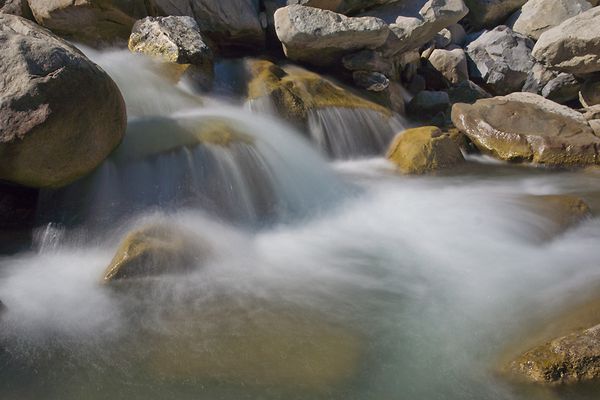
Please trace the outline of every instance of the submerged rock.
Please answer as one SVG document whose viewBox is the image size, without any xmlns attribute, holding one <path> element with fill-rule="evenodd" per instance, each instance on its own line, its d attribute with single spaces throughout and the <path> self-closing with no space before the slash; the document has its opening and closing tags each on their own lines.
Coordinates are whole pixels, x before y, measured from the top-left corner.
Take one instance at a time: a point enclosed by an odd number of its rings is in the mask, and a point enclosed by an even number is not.
<svg viewBox="0 0 600 400">
<path fill-rule="evenodd" d="M 208 256 L 208 246 L 199 238 L 193 234 L 173 225 L 161 223 L 155 223 L 129 233 L 122 241 L 104 275 L 103 280 L 109 282 L 124 279 L 136 278 L 184 272 L 192 270 Z"/>
<path fill-rule="evenodd" d="M 596 136 L 585 119 L 580 113 L 531 93 L 514 93 L 507 96 L 479 100 L 473 104 L 455 104 L 452 109 L 452 120 L 456 127 L 466 134 L 480 151 L 493 155 L 501 160 L 516 161 L 525 161 L 556 166 L 576 166 L 589 165 L 598 162 L 597 148 L 600 144 L 600 138 Z"/>
<path fill-rule="evenodd" d="M 516 374 L 534 382 L 551 384 L 560 383 L 567 384 L 600 379 L 600 324 L 591 328 L 579 331 L 563 337 L 557 338 L 549 342 L 534 348 L 526 352 L 510 364 L 511 371 Z"/>
<path fill-rule="evenodd" d="M 575 195 L 558 194 L 556 195 L 528 195 L 523 198 L 525 205 L 534 212 L 546 218 L 551 222 L 551 226 L 545 226 L 543 234 L 544 238 L 549 240 L 564 232 L 592 215 L 590 206 L 580 197 Z"/>
<path fill-rule="evenodd" d="M 0 179 L 31 187 L 58 187 L 68 184 L 92 171 L 118 146 L 125 132 L 126 124 L 126 113 L 124 101 L 116 85 L 107 74 L 71 45 L 30 21 L 12 15 L 0 14 L 0 98 Z"/>
<path fill-rule="evenodd" d="M 600 7 L 595 7 L 566 20 L 559 25 L 544 32 L 534 46 L 532 54 L 534 58 L 550 68 L 575 74 L 583 74 L 600 71 Z"/>
<path fill-rule="evenodd" d="M 464 162 L 464 158 L 457 143 L 448 134 L 444 134 L 438 127 L 421 127 L 407 130 L 398 134 L 391 144 L 387 153 L 387 158 L 393 162 L 403 173 L 412 174 L 422 174 L 431 172 L 456 166 Z"/>
<path fill-rule="evenodd" d="M 380 19 L 371 17 L 360 17 L 352 18 L 330 11 L 297 5 L 293 5 L 278 9 L 275 13 L 275 27 L 277 35 L 283 45 L 286 56 L 292 60 L 307 62 L 319 66 L 330 65 L 340 60 L 342 56 L 363 49 L 374 49 L 382 45 L 389 35 L 389 30 L 385 22 Z"/>
</svg>

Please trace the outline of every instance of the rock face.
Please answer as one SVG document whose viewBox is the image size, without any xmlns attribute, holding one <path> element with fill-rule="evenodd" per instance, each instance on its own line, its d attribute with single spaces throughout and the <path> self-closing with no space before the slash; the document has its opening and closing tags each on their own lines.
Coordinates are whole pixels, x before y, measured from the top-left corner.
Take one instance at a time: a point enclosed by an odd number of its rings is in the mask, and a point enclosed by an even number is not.
<svg viewBox="0 0 600 400">
<path fill-rule="evenodd" d="M 89 173 L 101 163 L 121 141 L 126 128 L 126 114 L 124 102 L 116 85 L 107 74 L 89 60 L 74 47 L 33 23 L 19 17 L 1 14 L 0 22 L 0 99 L 0 179 L 32 187 L 56 187 L 65 185 Z"/>
<path fill-rule="evenodd" d="M 558 25 L 564 21 L 581 13 L 590 9 L 592 5 L 586 0 L 529 0 L 520 10 L 512 16 L 510 25 L 514 31 L 530 37 L 534 40 L 538 40 L 541 34 L 549 29 Z"/>
<path fill-rule="evenodd" d="M 486 27 L 491 27 L 503 22 L 511 14 L 525 4 L 528 0 L 464 0 L 469 10 L 469 16 L 468 18 L 471 26 L 475 29 Z"/>
<path fill-rule="evenodd" d="M 428 60 L 434 68 L 442 74 L 450 83 L 455 84 L 465 81 L 469 79 L 467 60 L 465 53 L 461 48 L 455 48 L 451 50 L 436 49 L 432 52 Z"/>
<path fill-rule="evenodd" d="M 449 135 L 442 133 L 439 128 L 430 126 L 410 129 L 400 133 L 396 136 L 388 150 L 387 157 L 390 160 L 404 173 L 411 174 L 422 174 L 452 167 L 464 162 L 464 158 L 457 143 L 451 139 Z"/>
<path fill-rule="evenodd" d="M 155 15 L 156 9 L 144 0 L 76 0 L 29 0 L 30 7 L 37 22 L 60 36 L 92 46 L 123 44 L 127 43 L 132 27 L 136 20 L 151 15 Z"/>
<path fill-rule="evenodd" d="M 456 127 L 466 134 L 480 150 L 503 160 L 516 161 L 528 161 L 556 166 L 587 165 L 598 162 L 597 148 L 600 144 L 600 138 L 594 135 L 593 131 L 580 113 L 531 93 L 514 93 L 508 96 L 479 100 L 472 105 L 462 104 L 454 104 L 452 111 L 452 120 Z"/>
<path fill-rule="evenodd" d="M 316 8 L 294 5 L 278 9 L 275 13 L 275 27 L 277 35 L 283 45 L 287 57 L 293 60 L 303 61 L 316 65 L 328 65 L 337 61 L 345 54 L 366 48 L 373 49 L 382 46 L 390 32 L 384 21 L 373 17 L 350 18 L 333 12 Z"/>
<path fill-rule="evenodd" d="M 581 103 L 584 107 L 591 107 L 600 104 L 600 79 L 597 78 L 595 79 L 592 78 L 585 81 L 581 87 L 579 94 L 579 99 Z"/>
<path fill-rule="evenodd" d="M 193 269 L 203 260 L 207 257 L 207 247 L 200 239 L 180 228 L 171 225 L 160 223 L 155 223 L 129 233 L 123 240 L 110 264 L 104 274 L 104 281 L 109 282 L 124 279 L 144 277 L 188 271 Z"/>
<path fill-rule="evenodd" d="M 545 383 L 560 383 L 567 384 L 600 379 L 600 324 L 596 326 L 558 338 L 530 350 L 511 363 L 510 368 L 513 372 L 534 382 Z"/>
<path fill-rule="evenodd" d="M 534 58 L 552 69 L 578 74 L 582 74 L 600 71 L 600 7 L 596 7 L 566 20 L 559 25 L 544 32 L 536 43 L 532 53 Z"/>
<path fill-rule="evenodd" d="M 33 15 L 29 6 L 27 0 L 0 0 L 0 13 L 10 14 L 19 16 L 30 19 L 33 19 Z"/>
<path fill-rule="evenodd" d="M 534 43 L 526 37 L 513 31 L 505 26 L 500 26 L 483 34 L 467 46 L 466 51 L 469 58 L 469 73 L 475 82 L 481 82 L 484 87 L 494 94 L 502 95 L 517 91 L 522 89 L 534 64 L 531 54 Z"/>
<path fill-rule="evenodd" d="M 216 43 L 221 51 L 256 50 L 264 47 L 265 41 L 265 34 L 259 18 L 258 2 L 252 0 L 153 0 L 161 15 L 190 16 L 195 18 L 203 34 Z"/>
</svg>

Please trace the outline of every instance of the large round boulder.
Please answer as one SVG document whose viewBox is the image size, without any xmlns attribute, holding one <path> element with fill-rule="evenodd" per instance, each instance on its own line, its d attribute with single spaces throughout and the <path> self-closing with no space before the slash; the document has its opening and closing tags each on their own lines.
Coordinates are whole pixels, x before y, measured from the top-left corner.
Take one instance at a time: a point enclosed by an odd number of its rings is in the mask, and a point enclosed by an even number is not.
<svg viewBox="0 0 600 400">
<path fill-rule="evenodd" d="M 514 93 L 508 96 L 479 100 L 472 105 L 460 103 L 453 106 L 452 113 L 452 120 L 456 127 L 466 134 L 481 151 L 503 160 L 516 161 L 525 161 L 556 166 L 569 166 L 594 164 L 598 162 L 597 150 L 600 145 L 600 138 L 596 136 L 582 114 L 532 93 Z"/>
<path fill-rule="evenodd" d="M 16 16 L 0 14 L 0 128 L 0 179 L 30 187 L 57 187 L 65 185 L 91 172 L 118 146 L 124 134 L 126 126 L 126 110 L 122 97 L 116 85 L 107 74 L 74 47 L 33 23 Z"/>
</svg>

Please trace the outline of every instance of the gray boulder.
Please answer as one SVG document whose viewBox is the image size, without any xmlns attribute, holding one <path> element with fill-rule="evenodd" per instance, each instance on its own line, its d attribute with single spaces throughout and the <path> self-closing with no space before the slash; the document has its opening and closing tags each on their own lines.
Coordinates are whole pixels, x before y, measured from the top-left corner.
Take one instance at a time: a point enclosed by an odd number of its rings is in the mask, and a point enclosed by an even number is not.
<svg viewBox="0 0 600 400">
<path fill-rule="evenodd" d="M 577 99 L 581 85 L 577 79 L 572 74 L 560 73 L 546 84 L 541 91 L 542 96 L 558 103 L 565 103 Z"/>
<path fill-rule="evenodd" d="M 351 18 L 331 11 L 297 5 L 293 5 L 278 9 L 275 13 L 275 27 L 277 35 L 282 43 L 287 57 L 293 60 L 302 61 L 316 65 L 329 65 L 336 62 L 344 55 L 363 49 L 374 49 L 383 45 L 389 34 L 389 30 L 385 22 L 380 19 L 371 17 L 361 17 Z"/>
<path fill-rule="evenodd" d="M 465 0 L 466 5 L 470 11 L 469 12 L 468 21 L 473 29 L 488 28 L 504 22 L 508 16 L 517 10 L 527 2 L 527 0 Z"/>
<path fill-rule="evenodd" d="M 446 92 L 440 91 L 421 91 L 415 95 L 407 105 L 407 115 L 418 120 L 424 120 L 433 118 L 448 111 L 450 106 L 450 101 L 449 96 Z"/>
<path fill-rule="evenodd" d="M 600 105 L 600 78 L 590 78 L 585 81 L 581 87 L 579 94 L 579 99 L 581 103 L 584 107 L 591 107 L 596 105 Z"/>
<path fill-rule="evenodd" d="M 460 48 L 457 47 L 452 49 L 435 49 L 431 54 L 428 60 L 430 64 L 446 78 L 450 83 L 455 84 L 465 81 L 469 79 L 466 53 Z"/>
<path fill-rule="evenodd" d="M 20 16 L 29 19 L 33 20 L 33 16 L 30 8 L 28 4 L 27 0 L 0 0 L 0 13 L 10 14 Z"/>
<path fill-rule="evenodd" d="M 313 7 L 328 10 L 347 15 L 376 6 L 396 1 L 398 0 L 287 0 L 287 5 L 294 5 L 296 4 Z"/>
<path fill-rule="evenodd" d="M 361 51 L 344 56 L 342 59 L 343 66 L 350 71 L 368 71 L 379 72 L 388 76 L 393 73 L 394 67 L 392 61 L 388 58 L 382 56 L 380 52 L 372 50 L 361 50 Z"/>
<path fill-rule="evenodd" d="M 79 50 L 28 20 L 7 14 L 0 14 L 0 139 L 0 179 L 30 187 L 57 187 L 65 185 L 87 174 L 97 167 L 119 144 L 125 132 L 126 118 L 125 104 L 116 85 L 105 72 L 85 57 Z"/>
<path fill-rule="evenodd" d="M 557 26 L 546 31 L 541 35 L 532 52 L 533 57 L 550 68 L 575 74 L 583 74 L 600 71 L 600 7 L 596 7 L 566 20 Z"/>
<path fill-rule="evenodd" d="M 509 25 L 514 31 L 527 36 L 535 40 L 539 39 L 540 35 L 544 32 L 570 18 L 590 9 L 592 5 L 586 0 L 529 0 L 521 9 L 511 16 Z"/>
<path fill-rule="evenodd" d="M 500 26 L 484 33 L 466 47 L 466 51 L 469 58 L 469 74 L 476 82 L 480 82 L 494 94 L 502 95 L 518 91 L 522 89 L 534 64 L 531 53 L 534 44 L 529 38 L 514 32 L 506 26 Z"/>
</svg>

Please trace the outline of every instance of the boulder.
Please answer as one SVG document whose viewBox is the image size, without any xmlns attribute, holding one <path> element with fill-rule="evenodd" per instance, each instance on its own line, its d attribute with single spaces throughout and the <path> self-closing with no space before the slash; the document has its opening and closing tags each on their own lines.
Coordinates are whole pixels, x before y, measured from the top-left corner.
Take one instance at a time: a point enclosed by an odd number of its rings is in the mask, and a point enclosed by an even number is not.
<svg viewBox="0 0 600 400">
<path fill-rule="evenodd" d="M 393 73 L 394 67 L 390 59 L 383 56 L 380 52 L 372 50 L 362 50 L 355 53 L 349 54 L 343 57 L 342 60 L 343 66 L 350 71 L 368 71 L 379 72 L 388 76 Z"/>
<path fill-rule="evenodd" d="M 575 74 L 583 74 L 600 71 L 600 7 L 595 7 L 566 20 L 541 34 L 533 49 L 532 54 L 535 59 L 552 69 Z"/>
<path fill-rule="evenodd" d="M 525 4 L 528 0 L 464 0 L 469 10 L 468 23 L 474 30 L 478 29 L 495 26 L 505 21 L 506 18 Z"/>
<path fill-rule="evenodd" d="M 435 49 L 431 54 L 428 60 L 430 64 L 446 78 L 450 83 L 455 84 L 469 80 L 467 60 L 465 52 L 460 48 L 455 48 L 450 50 L 440 49 Z"/>
<path fill-rule="evenodd" d="M 428 173 L 456 166 L 464 162 L 464 158 L 457 143 L 451 139 L 449 135 L 442 132 L 439 128 L 430 126 L 409 129 L 398 134 L 394 139 L 387 153 L 387 158 L 395 164 L 402 173 L 413 174 L 421 174 Z"/>
<path fill-rule="evenodd" d="M 450 45 L 452 42 L 452 34 L 448 29 L 444 28 L 434 36 L 433 41 L 435 48 L 439 49 L 443 49 Z"/>
<path fill-rule="evenodd" d="M 33 16 L 30 8 L 28 4 L 27 0 L 0 0 L 0 13 L 10 14 L 33 20 Z"/>
<path fill-rule="evenodd" d="M 451 104 L 460 103 L 466 103 L 471 104 L 475 102 L 480 99 L 488 98 L 492 97 L 489 93 L 474 83 L 470 81 L 463 81 L 456 85 L 450 87 L 447 91 L 449 98 Z"/>
<path fill-rule="evenodd" d="M 103 278 L 104 282 L 110 282 L 125 279 L 138 278 L 191 271 L 207 258 L 209 252 L 208 247 L 202 240 L 192 233 L 173 225 L 162 223 L 153 223 L 128 233 L 122 241 L 106 271 Z"/>
<path fill-rule="evenodd" d="M 577 99 L 581 85 L 577 79 L 571 74 L 565 73 L 561 73 L 549 81 L 543 88 L 541 92 L 542 96 L 557 103 L 566 103 L 571 101 Z"/>
<path fill-rule="evenodd" d="M 378 72 L 366 71 L 353 71 L 353 79 L 356 86 L 363 88 L 369 91 L 377 92 L 381 92 L 385 90 L 389 87 L 390 82 L 388 78 L 384 75 Z"/>
<path fill-rule="evenodd" d="M 523 6 L 520 11 L 517 11 L 510 19 L 509 25 L 514 31 L 527 36 L 534 40 L 538 40 L 541 34 L 549 29 L 558 25 L 564 21 L 570 18 L 590 9 L 592 5 L 586 0 L 529 0 Z"/>
<path fill-rule="evenodd" d="M 423 120 L 430 119 L 440 114 L 444 114 L 449 110 L 450 102 L 448 93 L 441 91 L 429 91 L 422 91 L 416 94 L 407 105 L 407 115 L 418 120 Z"/>
<path fill-rule="evenodd" d="M 600 140 L 591 129 L 582 114 L 532 93 L 514 93 L 508 96 L 479 100 L 472 105 L 456 103 L 452 109 L 452 120 L 456 127 L 467 135 L 479 150 L 492 155 L 502 160 L 515 161 L 526 161 L 554 166 L 569 166 L 590 165 L 598 162 L 597 148 L 600 144 Z"/>
<path fill-rule="evenodd" d="M 569 384 L 600 379 L 600 324 L 588 329 L 581 330 L 565 336 L 557 338 L 534 348 L 524 353 L 510 364 L 510 370 L 516 374 L 533 382 L 549 384 Z"/>
<path fill-rule="evenodd" d="M 587 108 L 597 105 L 600 105 L 600 78 L 590 78 L 585 81 L 581 86 L 579 93 L 579 99 L 582 105 Z"/>
<path fill-rule="evenodd" d="M 34 227 L 35 227 L 39 190 L 15 185 L 4 184 L 0 184 L 0 254 L 12 254 L 20 250 L 26 250 L 30 249 L 31 241 Z"/>
<path fill-rule="evenodd" d="M 133 52 L 147 55 L 167 65 L 174 64 L 182 65 L 177 70 L 185 69 L 186 76 L 193 76 L 201 89 L 210 89 L 213 76 L 213 53 L 203 39 L 196 21 L 191 17 L 169 16 L 171 17 L 150 17 L 137 21 L 133 28 L 129 41 L 129 49 Z"/>
<path fill-rule="evenodd" d="M 395 1 L 396 0 L 287 0 L 287 5 L 293 5 L 298 4 L 336 12 L 342 14 L 349 15 L 372 7 L 377 6 Z"/>
<path fill-rule="evenodd" d="M 487 89 L 494 94 L 501 95 L 517 91 L 522 89 L 534 64 L 531 54 L 534 43 L 526 37 L 513 31 L 505 26 L 500 26 L 484 33 L 466 46 L 466 51 L 469 58 L 469 74 L 475 82 L 480 82 Z"/>
<path fill-rule="evenodd" d="M 264 47 L 265 43 L 265 33 L 259 17 L 258 1 L 253 0 L 153 0 L 161 15 L 190 16 L 195 18 L 203 35 L 213 41 L 221 52 L 228 53 L 236 53 L 240 51 L 255 51 Z"/>
<path fill-rule="evenodd" d="M 37 187 L 59 187 L 70 183 L 92 171 L 118 146 L 125 132 L 127 119 L 124 101 L 116 85 L 106 73 L 88 59 L 76 48 L 30 21 L 12 15 L 0 14 L 0 99 L 0 179 L 26 186 Z"/>
<path fill-rule="evenodd" d="M 446 29 L 450 31 L 451 35 L 451 44 L 457 45 L 462 47 L 464 45 L 466 38 L 467 35 L 465 30 L 463 26 L 457 23 L 455 24 L 449 25 Z"/>
<path fill-rule="evenodd" d="M 76 1 L 70 0 L 28 0 L 34 17 L 39 24 L 68 39 L 91 46 L 114 45 L 123 45 L 127 43 L 132 27 L 136 20 L 156 13 L 156 9 L 148 2 L 144 0 L 80 0 Z"/>
<path fill-rule="evenodd" d="M 551 240 L 578 224 L 583 220 L 592 216 L 591 207 L 579 196 L 563 194 L 555 194 L 553 195 L 527 195 L 522 199 L 524 206 L 536 214 L 545 218 L 548 223 L 541 225 L 541 239 L 546 240 Z"/>
<path fill-rule="evenodd" d="M 469 11 L 462 0 L 430 0 L 426 1 L 414 1 L 394 3 L 390 6 L 393 11 L 392 15 L 395 15 L 395 21 L 389 25 L 391 32 L 387 42 L 384 47 L 384 52 L 386 55 L 402 53 L 411 50 L 419 48 L 433 39 L 443 29 L 460 21 Z"/>
<path fill-rule="evenodd" d="M 374 49 L 384 44 L 389 34 L 389 30 L 385 22 L 377 18 L 365 17 L 349 18 L 331 11 L 297 5 L 293 5 L 278 9 L 275 13 L 275 27 L 277 35 L 283 45 L 286 56 L 291 59 L 321 66 L 330 65 L 340 60 L 342 56 L 362 49 Z"/>
</svg>

